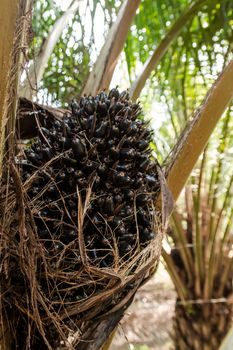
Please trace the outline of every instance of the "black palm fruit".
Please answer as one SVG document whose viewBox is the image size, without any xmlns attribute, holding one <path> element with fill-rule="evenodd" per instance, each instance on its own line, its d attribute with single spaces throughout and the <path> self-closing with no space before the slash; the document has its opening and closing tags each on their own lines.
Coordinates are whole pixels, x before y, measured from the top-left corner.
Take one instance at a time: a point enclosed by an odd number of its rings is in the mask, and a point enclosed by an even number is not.
<svg viewBox="0 0 233 350">
<path fill-rule="evenodd" d="M 144 247 L 156 236 L 151 222 L 153 205 L 159 185 L 155 161 L 151 161 L 151 150 L 149 146 L 152 135 L 145 122 L 137 118 L 141 111 L 139 104 L 132 104 L 125 92 L 121 93 L 116 89 L 112 89 L 108 95 L 104 91 L 95 97 L 82 97 L 79 102 L 71 101 L 71 115 L 65 115 L 62 121 L 50 116 L 44 118 L 37 140 L 30 148 L 26 149 L 24 159 L 19 159 L 23 181 L 26 187 L 30 201 L 33 205 L 33 210 L 38 236 L 44 242 L 44 246 L 51 259 L 51 265 L 57 256 L 64 252 L 62 261 L 63 267 L 68 270 L 78 268 L 80 261 L 78 233 L 78 208 L 80 197 L 84 206 L 88 188 L 91 187 L 91 199 L 87 209 L 83 225 L 83 233 L 86 253 L 89 262 L 101 267 L 110 267 L 114 265 L 114 260 L 116 255 L 125 262 L 134 252 L 138 252 Z M 70 243 L 72 247 L 72 253 L 66 248 Z"/>
</svg>

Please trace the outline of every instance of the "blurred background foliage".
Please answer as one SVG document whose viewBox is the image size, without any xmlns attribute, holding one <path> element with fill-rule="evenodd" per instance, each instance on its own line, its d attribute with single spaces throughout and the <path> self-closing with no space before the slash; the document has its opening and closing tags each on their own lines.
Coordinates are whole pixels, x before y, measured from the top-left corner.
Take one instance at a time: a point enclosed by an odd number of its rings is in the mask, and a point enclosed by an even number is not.
<svg viewBox="0 0 233 350">
<path fill-rule="evenodd" d="M 67 103 L 75 96 L 79 96 L 81 92 L 90 70 L 98 54 L 103 43 L 109 28 L 115 19 L 117 11 L 121 3 L 120 1 L 102 0 L 103 1 L 91 0 L 80 0 L 77 12 L 70 17 L 68 26 L 64 29 L 60 38 L 51 56 L 46 70 L 43 79 L 38 87 L 41 92 L 40 95 L 44 103 Z M 33 40 L 31 44 L 30 56 L 31 60 L 40 52 L 41 46 L 56 22 L 74 1 L 64 1 L 43 0 L 35 2 L 32 25 L 33 35 Z"/>
<path fill-rule="evenodd" d="M 233 46 L 233 10 L 231 1 L 206 1 L 201 7 L 196 16 L 184 26 L 179 35 L 168 51 L 151 77 L 142 93 L 141 99 L 149 106 L 153 106 L 153 100 L 158 101 L 163 108 L 160 122 L 161 126 L 158 131 L 159 135 L 163 134 L 163 143 L 157 141 L 160 153 L 166 154 L 174 143 L 194 109 L 198 107 L 208 89 L 231 57 Z M 128 38 L 125 49 L 130 77 L 132 82 L 140 69 L 141 62 L 145 62 L 173 23 L 181 16 L 184 11 L 194 1 L 179 1 L 165 0 L 153 2 L 146 0 L 140 5 L 146 8 L 138 13 L 135 19 L 135 25 Z M 156 115 L 156 103 L 154 103 L 154 112 Z"/>
</svg>

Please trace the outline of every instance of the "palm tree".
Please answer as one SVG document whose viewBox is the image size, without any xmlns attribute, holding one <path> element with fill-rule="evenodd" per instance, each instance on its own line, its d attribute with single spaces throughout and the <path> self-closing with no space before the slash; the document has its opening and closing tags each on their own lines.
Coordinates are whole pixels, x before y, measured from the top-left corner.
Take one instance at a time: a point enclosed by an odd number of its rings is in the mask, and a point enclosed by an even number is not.
<svg viewBox="0 0 233 350">
<path fill-rule="evenodd" d="M 232 141 L 229 131 L 232 127 L 230 119 L 232 108 L 230 108 L 224 118 L 218 126 L 216 134 L 221 137 L 216 151 L 211 145 L 205 151 L 195 174 L 191 178 L 185 189 L 183 201 L 172 213 L 168 239 L 169 251 L 163 250 L 163 257 L 177 293 L 177 299 L 173 321 L 173 336 L 175 349 L 217 349 L 232 324 L 232 304 L 230 300 L 232 293 L 232 279 L 233 275 L 232 262 L 232 186 L 233 178 L 231 169 L 228 165 L 229 157 L 228 149 L 232 148 Z M 218 159 L 214 161 L 212 153 L 218 154 Z"/>
<path fill-rule="evenodd" d="M 174 149 L 173 155 L 165 170 L 165 174 L 171 191 L 176 201 L 192 169 L 204 147 L 217 122 L 233 95 L 233 62 L 230 62 L 212 88 L 201 106 L 201 111 L 198 110 L 183 132 Z M 25 45 L 25 38 L 27 33 L 28 17 L 30 1 L 22 0 L 9 5 L 6 0 L 2 4 L 1 13 L 5 13 L 4 22 L 8 31 L 6 32 L 1 31 L 3 47 L 8 50 L 1 50 L 0 62 L 3 67 L 2 62 L 9 62 L 8 67 L 3 71 L 0 89 L 3 107 L 0 114 L 1 128 L 1 144 L 6 146 L 1 148 L 1 164 L 4 156 L 6 160 L 11 159 L 14 154 L 14 134 L 16 121 L 17 92 L 19 88 L 19 81 L 21 65 L 24 61 Z M 96 91 L 90 91 L 88 82 L 95 77 L 96 90 L 103 86 L 107 88 L 110 82 L 116 62 L 126 40 L 129 27 L 139 5 L 139 1 L 124 1 L 117 19 L 111 28 L 104 45 L 84 88 L 88 93 Z M 118 323 L 127 307 L 132 301 L 133 296 L 139 286 L 145 279 L 148 273 L 154 271 L 154 266 L 148 265 L 140 277 L 136 280 L 133 291 L 129 291 L 126 296 L 119 305 L 106 314 L 103 319 L 96 318 L 86 323 L 81 336 L 78 340 L 78 345 L 71 345 L 80 349 L 99 349 L 103 345 Z M 187 9 L 181 18 L 171 29 L 151 59 L 157 58 L 154 63 L 145 65 L 143 72 L 144 82 L 158 61 L 166 52 L 176 38 L 178 34 L 200 9 L 200 7 L 206 1 L 199 1 L 194 5 Z M 35 110 L 42 109 L 53 115 L 64 114 L 64 110 L 45 107 L 25 101 L 30 112 L 35 121 Z M 169 213 L 165 210 L 170 209 L 165 200 L 167 195 L 165 182 L 163 180 L 161 190 L 163 201 L 157 204 L 165 219 Z M 8 331 L 6 317 L 2 309 L 3 327 L 2 331 L 4 348 L 10 349 L 12 340 L 8 336 Z M 4 169 L 12 173 L 17 184 L 18 178 L 13 166 Z M 190 145 L 196 146 L 190 158 Z M 77 9 L 76 3 L 72 2 L 70 10 Z M 22 193 L 18 191 L 18 200 L 22 202 Z M 39 323 L 39 329 L 43 336 L 43 326 Z M 58 26 L 54 25 L 52 29 L 56 34 Z M 25 118 L 20 109 L 19 117 Z M 15 32 L 16 17 L 18 25 Z M 40 58 L 39 62 L 47 63 Z M 28 314 L 29 319 L 35 316 Z M 0 228 L 4 234 L 4 226 Z M 44 44 L 45 52 L 48 45 Z M 138 90 L 135 83 L 134 89 Z M 18 7 L 19 13 L 15 12 Z M 66 16 L 62 18 L 66 21 Z"/>
</svg>

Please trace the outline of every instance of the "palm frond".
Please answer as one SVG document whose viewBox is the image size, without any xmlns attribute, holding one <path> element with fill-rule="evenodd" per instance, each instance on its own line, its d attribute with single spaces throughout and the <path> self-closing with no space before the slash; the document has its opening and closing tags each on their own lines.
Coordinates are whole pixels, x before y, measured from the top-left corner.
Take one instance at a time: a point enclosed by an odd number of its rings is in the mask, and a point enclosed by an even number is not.
<svg viewBox="0 0 233 350">
<path fill-rule="evenodd" d="M 44 73 L 51 55 L 56 45 L 59 40 L 62 33 L 68 24 L 71 16 L 75 13 L 80 5 L 80 0 L 74 0 L 69 7 L 54 24 L 46 39 L 43 41 L 39 50 L 39 53 L 31 64 L 26 78 L 22 84 L 19 92 L 20 96 L 26 98 L 31 99 L 35 93 Z"/>
<path fill-rule="evenodd" d="M 207 95 L 200 108 L 196 112 L 192 120 L 183 132 L 175 148 L 172 153 L 172 161 L 170 161 L 166 169 L 168 185 L 172 193 L 175 200 L 177 199 L 201 153 L 203 150 L 214 128 L 227 106 L 231 101 L 233 94 L 233 59 L 224 70 L 215 83 Z"/>
<path fill-rule="evenodd" d="M 171 28 L 160 42 L 159 45 L 145 63 L 140 74 L 136 79 L 132 85 L 130 90 L 130 94 L 131 98 L 135 101 L 139 96 L 142 90 L 145 85 L 146 81 L 150 76 L 151 72 L 156 68 L 158 64 L 165 54 L 182 29 L 193 17 L 199 11 L 201 7 L 207 0 L 200 0 L 195 3 L 191 4 L 191 6 L 185 11 L 183 15 L 179 17 L 177 21 L 173 24 Z"/>
<path fill-rule="evenodd" d="M 131 23 L 135 15 L 137 9 L 140 3 L 140 0 L 136 0 L 132 1 L 128 0 L 125 0 L 118 14 L 117 18 L 115 22 L 112 26 L 107 37 L 96 62 L 88 78 L 82 93 L 89 94 L 96 94 L 102 89 L 108 88 L 119 56 L 124 46 Z"/>
<path fill-rule="evenodd" d="M 66 10 L 66 2 L 56 3 L 49 0 L 35 2 L 34 6 L 32 26 L 34 36 L 30 46 L 30 53 L 29 70 L 28 75 L 33 86 L 34 81 L 37 77 L 37 99 L 44 104 L 49 104 L 53 103 L 59 105 L 59 101 L 63 104 L 70 102 L 71 98 L 80 96 L 85 82 L 88 77 L 90 70 L 99 54 L 101 46 L 101 41 L 105 40 L 107 34 L 115 19 L 122 0 L 115 2 L 108 0 L 100 2 L 96 0 L 74 0 Z M 46 57 L 46 63 L 38 61 L 40 57 Z M 42 52 L 45 48 L 47 53 L 50 51 L 50 56 Z M 40 71 L 43 76 L 40 81 Z M 100 20 L 102 25 L 97 27 Z M 53 45 L 48 47 L 48 42 Z M 29 91 L 32 87 L 28 86 Z"/>
</svg>

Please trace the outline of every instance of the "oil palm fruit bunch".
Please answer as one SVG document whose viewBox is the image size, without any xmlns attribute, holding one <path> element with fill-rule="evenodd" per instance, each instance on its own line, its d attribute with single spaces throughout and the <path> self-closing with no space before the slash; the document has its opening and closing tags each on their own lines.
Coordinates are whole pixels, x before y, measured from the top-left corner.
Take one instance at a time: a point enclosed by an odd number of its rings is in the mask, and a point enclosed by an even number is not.
<svg viewBox="0 0 233 350">
<path fill-rule="evenodd" d="M 45 117 L 39 129 L 39 134 L 36 141 L 30 147 L 25 150 L 25 155 L 17 160 L 20 165 L 22 180 L 31 204 L 38 236 L 44 247 L 49 258 L 50 267 L 54 268 L 59 263 L 59 267 L 68 272 L 76 271 L 81 267 L 83 253 L 89 263 L 100 268 L 110 268 L 115 266 L 116 261 L 124 263 L 133 256 L 138 253 L 150 242 L 154 239 L 156 234 L 153 222 L 154 203 L 159 187 L 156 161 L 152 160 L 151 149 L 149 145 L 152 138 L 152 133 L 147 127 L 147 123 L 137 118 L 141 111 L 139 104 L 132 104 L 126 92 L 119 93 L 118 89 L 113 89 L 107 95 L 104 91 L 95 97 L 89 96 L 82 97 L 79 101 L 72 100 L 70 114 L 59 120 L 50 116 Z M 71 292 L 70 300 L 84 297 L 84 290 Z M 80 214 L 86 207 L 85 214 L 82 219 Z"/>
<path fill-rule="evenodd" d="M 18 171 L 12 171 L 8 193 L 12 187 L 10 204 L 9 233 L 14 226 L 14 235 L 5 233 L 8 270 L 4 284 L 7 313 L 15 312 L 13 319 L 22 330 L 20 337 L 15 340 L 15 348 L 24 349 L 29 337 L 32 348 L 55 348 L 73 332 L 85 333 L 86 322 L 106 313 L 117 305 L 121 305 L 124 298 L 131 301 L 135 291 L 158 259 L 158 252 L 161 240 L 161 230 L 157 219 L 154 205 L 160 190 L 160 175 L 157 162 L 153 159 L 150 145 L 152 133 L 140 117 L 141 109 L 139 105 L 131 102 L 126 91 L 121 93 L 116 89 L 112 89 L 109 93 L 103 92 L 96 96 L 84 96 L 78 101 L 73 100 L 69 110 L 64 111 L 62 119 L 40 107 L 36 112 L 38 119 L 38 136 L 16 159 Z M 27 330 L 32 328 L 37 330 L 32 338 Z M 19 306 L 15 295 L 21 295 Z M 12 330 L 17 326 L 13 322 Z M 28 314 L 35 315 L 28 319 Z M 48 339 L 52 346 L 48 347 Z"/>
</svg>

